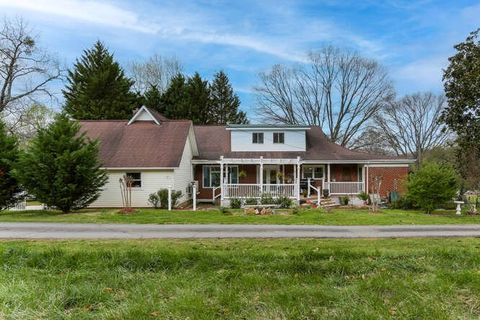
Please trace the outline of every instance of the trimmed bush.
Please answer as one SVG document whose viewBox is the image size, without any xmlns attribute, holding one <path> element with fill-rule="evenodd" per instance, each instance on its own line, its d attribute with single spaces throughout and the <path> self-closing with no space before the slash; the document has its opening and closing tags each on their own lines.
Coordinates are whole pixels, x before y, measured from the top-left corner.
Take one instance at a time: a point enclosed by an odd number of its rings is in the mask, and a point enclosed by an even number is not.
<svg viewBox="0 0 480 320">
<path fill-rule="evenodd" d="M 275 201 L 271 195 L 272 194 L 267 193 L 263 193 L 260 200 L 260 204 L 275 204 Z"/>
<path fill-rule="evenodd" d="M 245 200 L 245 204 L 248 205 L 257 205 L 258 203 L 258 202 L 257 198 L 248 198 Z"/>
<path fill-rule="evenodd" d="M 453 168 L 449 165 L 434 163 L 424 163 L 422 167 L 408 177 L 407 187 L 408 189 L 407 197 L 412 200 L 415 204 L 429 214 L 435 209 L 454 197 L 457 191 L 457 177 Z"/>
<path fill-rule="evenodd" d="M 241 199 L 237 198 L 232 198 L 230 201 L 230 208 L 234 209 L 238 209 L 241 208 L 242 204 L 242 203 Z"/>
<path fill-rule="evenodd" d="M 294 202 L 288 197 L 283 196 L 276 199 L 276 203 L 278 204 L 280 208 L 290 208 Z"/>
<path fill-rule="evenodd" d="M 345 205 L 345 206 L 349 204 L 350 198 L 347 196 L 341 196 L 340 198 L 339 196 L 339 200 L 341 205 Z"/>
<path fill-rule="evenodd" d="M 168 189 L 161 189 L 156 193 L 159 202 L 158 207 L 164 209 L 168 209 Z M 182 195 L 182 191 L 178 191 L 172 190 L 171 194 L 172 202 L 172 208 L 176 207 L 178 200 Z M 155 194 L 151 194 L 151 195 L 153 199 Z M 150 202 L 150 197 L 149 200 Z"/>
</svg>

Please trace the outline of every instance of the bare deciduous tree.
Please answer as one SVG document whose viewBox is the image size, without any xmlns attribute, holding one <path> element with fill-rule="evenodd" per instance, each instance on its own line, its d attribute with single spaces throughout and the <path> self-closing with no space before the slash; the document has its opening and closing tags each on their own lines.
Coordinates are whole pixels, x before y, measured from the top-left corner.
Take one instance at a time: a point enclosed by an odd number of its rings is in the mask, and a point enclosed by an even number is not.
<svg viewBox="0 0 480 320">
<path fill-rule="evenodd" d="M 156 86 L 158 90 L 162 93 L 169 87 L 171 79 L 176 75 L 182 72 L 182 64 L 175 58 L 165 58 L 159 55 L 155 54 L 146 61 L 142 62 L 132 62 L 129 67 L 130 76 L 135 82 L 133 86 L 135 91 L 142 93 L 149 89 L 150 86 Z"/>
<path fill-rule="evenodd" d="M 446 98 L 442 95 L 437 95 L 427 92 L 408 95 L 397 101 L 393 101 L 388 104 L 381 113 L 374 115 L 374 121 L 378 134 L 385 140 L 396 155 L 407 156 L 414 156 L 417 160 L 417 164 L 422 162 L 424 152 L 431 149 L 444 144 L 450 134 L 444 131 L 444 126 L 439 122 L 439 118 L 446 105 Z"/>
<path fill-rule="evenodd" d="M 5 117 L 17 114 L 24 106 L 32 104 L 31 102 L 46 96 L 52 98 L 53 94 L 49 87 L 51 82 L 61 77 L 62 72 L 57 61 L 39 47 L 31 29 L 29 29 L 26 23 L 20 18 L 13 20 L 3 19 L 3 25 L 0 30 L 0 112 Z M 27 104 L 25 100 L 31 100 Z"/>
<path fill-rule="evenodd" d="M 269 122 L 292 124 L 320 125 L 331 140 L 345 146 L 351 146 L 356 137 L 361 133 L 372 116 L 380 110 L 394 95 L 392 85 L 385 69 L 374 60 L 364 58 L 353 52 L 336 48 L 329 46 L 309 54 L 309 61 L 305 64 L 292 66 L 274 65 L 270 72 L 260 74 L 260 85 L 254 88 L 257 93 L 260 117 Z"/>
</svg>

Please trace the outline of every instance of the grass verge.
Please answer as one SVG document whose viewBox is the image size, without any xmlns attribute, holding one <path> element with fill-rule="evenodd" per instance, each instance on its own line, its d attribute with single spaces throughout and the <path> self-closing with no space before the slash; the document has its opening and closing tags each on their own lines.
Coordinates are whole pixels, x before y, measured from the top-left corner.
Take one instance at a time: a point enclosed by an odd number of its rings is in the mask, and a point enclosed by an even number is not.
<svg viewBox="0 0 480 320">
<path fill-rule="evenodd" d="M 83 223 L 114 223 L 165 224 L 204 224 L 208 223 L 229 224 L 296 224 L 329 225 L 387 225 L 410 224 L 475 224 L 480 223 L 480 216 L 455 215 L 454 211 L 438 211 L 430 215 L 414 210 L 397 210 L 385 209 L 378 213 L 372 213 L 364 209 L 335 209 L 328 213 L 322 210 L 314 209 L 300 209 L 297 214 L 293 214 L 292 210 L 286 210 L 282 213 L 268 216 L 249 216 L 244 214 L 242 210 L 229 210 L 226 214 L 216 210 L 194 211 L 182 211 L 176 210 L 172 211 L 149 209 L 140 209 L 129 215 L 121 214 L 115 209 L 106 209 L 102 210 L 88 209 L 66 214 L 56 211 L 8 211 L 0 212 L 0 222 L 60 222 Z"/>
<path fill-rule="evenodd" d="M 464 319 L 480 317 L 480 239 L 318 240 L 256 240 L 87 241 L 0 241 L 0 254 L 2 265 L 0 272 L 0 318 L 23 319 L 187 319 L 375 319 L 379 318 L 418 319 Z"/>
</svg>

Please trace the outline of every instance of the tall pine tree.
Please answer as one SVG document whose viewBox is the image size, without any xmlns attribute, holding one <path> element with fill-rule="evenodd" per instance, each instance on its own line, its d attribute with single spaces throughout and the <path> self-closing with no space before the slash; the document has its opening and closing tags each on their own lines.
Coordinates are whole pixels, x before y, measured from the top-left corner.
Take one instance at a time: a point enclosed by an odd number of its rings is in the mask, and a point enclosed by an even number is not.
<svg viewBox="0 0 480 320">
<path fill-rule="evenodd" d="M 107 180 L 106 172 L 101 169 L 98 157 L 98 142 L 89 140 L 84 133 L 80 133 L 80 125 L 76 122 L 71 120 L 64 114 L 58 114 L 54 122 L 45 129 L 40 129 L 36 138 L 33 139 L 27 151 L 21 155 L 15 175 L 26 190 L 38 200 L 50 207 L 55 207 L 64 212 L 68 212 L 73 209 L 83 208 L 97 199 L 103 186 Z"/>
<path fill-rule="evenodd" d="M 162 108 L 162 95 L 160 91 L 157 87 L 156 85 L 149 85 L 149 88 L 147 89 L 143 95 L 143 104 L 147 107 L 156 110 L 160 112 L 165 112 Z"/>
<path fill-rule="evenodd" d="M 90 119 L 94 120 L 105 119 L 127 119 L 131 117 L 133 110 L 139 105 L 139 100 L 136 94 L 131 91 L 133 81 L 124 75 L 124 71 L 114 59 L 114 57 L 99 40 L 94 45 L 92 49 L 86 50 L 80 59 L 77 59 L 73 70 L 69 70 L 68 75 L 68 84 L 63 92 L 65 99 L 65 104 L 64 109 L 69 115 L 78 120 Z"/>
<path fill-rule="evenodd" d="M 222 70 L 215 74 L 215 75 L 211 85 L 210 86 L 211 98 L 210 121 L 211 123 L 222 124 L 244 124 L 249 123 L 245 112 L 239 111 L 240 101 L 239 97 L 235 94 L 227 76 Z"/>
<path fill-rule="evenodd" d="M 209 115 L 211 106 L 210 91 L 208 81 L 202 79 L 198 72 L 196 72 L 193 77 L 189 78 L 187 84 L 187 95 L 188 99 L 187 102 L 189 106 L 188 119 L 192 120 L 194 124 L 207 124 L 212 123 Z"/>
<path fill-rule="evenodd" d="M 173 119 L 187 119 L 188 108 L 187 89 L 187 80 L 182 74 L 178 74 L 171 79 L 170 85 L 167 89 L 162 95 L 160 101 L 160 108 L 157 110 L 168 118 Z"/>
<path fill-rule="evenodd" d="M 13 174 L 13 168 L 18 158 L 19 152 L 17 143 L 17 139 L 13 136 L 8 134 L 4 125 L 0 120 L 0 210 L 14 205 L 19 199 L 20 193 L 20 189 L 17 181 Z"/>
</svg>

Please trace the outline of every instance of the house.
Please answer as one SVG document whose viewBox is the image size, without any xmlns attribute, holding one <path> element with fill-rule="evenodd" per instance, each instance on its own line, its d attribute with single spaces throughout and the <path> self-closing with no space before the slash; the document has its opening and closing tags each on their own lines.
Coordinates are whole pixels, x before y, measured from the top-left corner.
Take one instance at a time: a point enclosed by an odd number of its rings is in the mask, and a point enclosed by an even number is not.
<svg viewBox="0 0 480 320">
<path fill-rule="evenodd" d="M 274 197 L 285 196 L 300 201 L 308 191 L 308 185 L 314 186 L 309 191 L 328 189 L 332 197 L 348 195 L 353 197 L 361 192 L 374 190 L 375 179 L 381 179 L 380 195 L 384 197 L 392 191 L 401 191 L 401 181 L 408 175 L 409 165 L 415 160 L 374 155 L 351 150 L 330 142 L 319 127 L 299 125 L 234 125 L 198 126 L 187 120 L 171 120 L 152 110 L 142 106 L 129 121 L 81 121 L 81 129 L 89 137 L 100 141 L 100 160 L 108 173 L 109 179 L 100 197 L 92 206 L 97 207 L 121 207 L 119 180 L 125 174 L 133 178 L 132 205 L 136 207 L 147 207 L 149 194 L 168 187 L 182 191 L 181 202 L 191 199 L 192 183 L 197 184 L 197 201 L 219 201 L 226 206 L 231 198 L 259 198 L 263 194 L 269 194 Z"/>
</svg>

